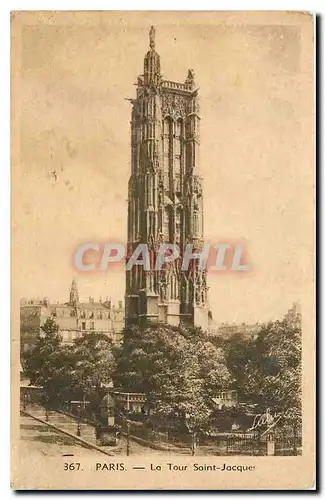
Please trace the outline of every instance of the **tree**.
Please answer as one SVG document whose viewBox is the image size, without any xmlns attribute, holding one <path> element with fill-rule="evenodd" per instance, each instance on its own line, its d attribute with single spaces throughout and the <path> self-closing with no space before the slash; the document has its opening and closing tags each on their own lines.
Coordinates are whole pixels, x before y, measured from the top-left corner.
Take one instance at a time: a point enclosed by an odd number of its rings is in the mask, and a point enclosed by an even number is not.
<svg viewBox="0 0 326 500">
<path fill-rule="evenodd" d="M 142 327 L 134 326 L 126 328 L 124 334 L 124 341 L 118 358 L 115 382 L 126 390 L 145 393 L 151 412 L 151 419 L 156 422 L 156 426 L 162 425 L 166 427 L 182 424 L 190 430 L 199 429 L 207 423 L 211 409 L 211 398 L 215 391 L 225 387 L 230 381 L 229 374 L 225 366 L 221 350 L 216 349 L 199 329 L 172 326 L 160 325 Z"/>
<path fill-rule="evenodd" d="M 40 330 L 41 330 L 37 337 L 36 342 L 26 358 L 25 367 L 26 372 L 30 379 L 31 385 L 37 385 L 43 387 L 44 399 L 50 406 L 55 404 L 60 400 L 63 388 L 66 388 L 69 370 L 71 366 L 71 356 L 68 350 L 63 346 L 61 337 L 58 326 L 52 318 L 48 318 Z"/>
<path fill-rule="evenodd" d="M 87 398 L 91 402 L 91 406 L 97 412 L 102 398 L 107 392 L 107 388 L 112 379 L 112 374 L 115 368 L 115 362 L 111 340 L 104 334 L 91 333 L 76 339 L 73 344 L 63 344 L 58 325 L 50 317 L 41 328 L 41 331 L 37 338 L 35 345 L 28 355 L 25 368 L 30 379 L 31 384 L 43 387 L 44 401 L 51 406 L 58 406 L 65 401 Z"/>
<path fill-rule="evenodd" d="M 229 338 L 225 346 L 225 355 L 227 364 L 232 374 L 237 381 L 241 382 L 248 359 L 250 356 L 251 344 L 251 340 L 239 334 L 235 334 Z"/>
<path fill-rule="evenodd" d="M 210 397 L 215 397 L 216 392 L 226 388 L 232 382 L 232 378 L 230 372 L 227 367 L 225 356 L 222 348 L 216 348 L 212 343 L 207 340 L 203 340 L 196 343 L 196 350 L 197 356 L 200 362 L 199 368 L 200 372 L 200 378 L 202 382 L 202 390 Z"/>
<path fill-rule="evenodd" d="M 301 414 L 301 315 L 292 308 L 282 321 L 271 322 L 262 328 L 253 344 L 253 348 L 244 373 L 244 388 L 256 403 L 263 403 L 267 406 L 273 406 L 279 411 L 286 412 L 290 409 L 296 408 L 296 415 Z"/>
<path fill-rule="evenodd" d="M 101 400 L 107 392 L 107 388 L 112 380 L 112 375 L 116 366 L 111 340 L 104 334 L 94 332 L 83 336 L 75 340 L 71 349 L 73 362 L 71 371 L 69 375 L 70 379 L 69 384 L 72 391 L 81 398 L 85 397 L 91 402 L 91 406 L 97 409 L 100 404 Z"/>
</svg>

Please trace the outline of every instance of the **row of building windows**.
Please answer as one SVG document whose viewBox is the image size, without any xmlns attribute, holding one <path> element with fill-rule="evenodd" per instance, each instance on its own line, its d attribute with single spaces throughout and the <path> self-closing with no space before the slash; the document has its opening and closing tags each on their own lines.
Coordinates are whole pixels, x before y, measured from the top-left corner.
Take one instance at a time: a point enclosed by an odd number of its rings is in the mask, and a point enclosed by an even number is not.
<svg viewBox="0 0 326 500">
<path fill-rule="evenodd" d="M 80 315 L 81 318 L 98 319 L 110 319 L 110 314 L 109 312 L 95 311 L 87 311 L 81 310 Z"/>
<path fill-rule="evenodd" d="M 80 316 L 81 318 L 90 319 L 110 319 L 110 312 L 96 311 L 89 311 L 81 310 L 80 312 Z M 63 309 L 59 310 L 54 308 L 51 312 L 52 316 L 57 317 L 76 317 L 76 311 L 73 309 Z"/>
</svg>

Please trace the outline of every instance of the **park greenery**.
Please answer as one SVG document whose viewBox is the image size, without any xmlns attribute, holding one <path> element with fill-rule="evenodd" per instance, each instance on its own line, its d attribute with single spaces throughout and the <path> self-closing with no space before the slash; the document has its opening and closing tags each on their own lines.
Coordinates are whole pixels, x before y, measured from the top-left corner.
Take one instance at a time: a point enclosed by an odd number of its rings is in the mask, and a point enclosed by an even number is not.
<svg viewBox="0 0 326 500">
<path fill-rule="evenodd" d="M 122 346 L 116 347 L 106 335 L 99 333 L 85 334 L 71 344 L 63 343 L 58 327 L 53 318 L 48 319 L 42 327 L 34 345 L 25 356 L 24 369 L 32 385 L 42 386 L 45 400 L 51 407 L 60 407 L 64 403 L 74 399 L 87 400 L 94 413 L 98 412 L 102 400 L 111 385 L 120 390 L 145 393 L 149 410 L 148 423 L 161 430 L 178 429 L 185 432 L 205 431 L 213 426 L 216 421 L 232 421 L 242 410 L 216 409 L 213 399 L 219 391 L 230 389 L 238 390 L 239 400 L 263 409 L 269 407 L 278 412 L 292 411 L 299 419 L 301 412 L 301 327 L 299 314 L 292 311 L 281 320 L 263 325 L 253 339 L 239 333 L 228 338 L 206 335 L 198 328 L 182 326 L 174 327 L 162 324 L 158 325 L 130 326 L 124 329 Z"/>
<path fill-rule="evenodd" d="M 166 325 L 144 326 L 143 328 L 136 326 L 125 328 L 123 343 L 117 358 L 117 369 L 114 376 L 114 384 L 134 392 L 145 392 L 152 422 L 158 427 L 162 424 L 173 426 L 182 424 L 190 431 L 205 428 L 208 424 L 213 405 L 212 398 L 218 390 L 226 389 L 232 381 L 230 374 L 225 364 L 224 354 L 221 348 L 215 347 L 199 328 L 173 327 Z"/>
<path fill-rule="evenodd" d="M 261 406 L 273 407 L 276 411 L 285 412 L 295 408 L 297 412 L 301 413 L 301 385 L 302 381 L 301 372 L 301 316 L 295 309 L 291 309 L 287 315 L 282 319 L 262 325 L 256 336 L 248 339 L 238 334 L 227 339 L 215 338 L 214 343 L 224 350 L 227 367 L 234 379 L 233 386 L 238 390 L 240 399 Z"/>
<path fill-rule="evenodd" d="M 80 400 L 84 399 L 90 402 L 95 407 L 99 405 L 101 400 L 106 394 L 116 366 L 114 349 L 109 338 L 105 334 L 91 333 L 76 339 L 72 345 L 63 342 L 58 327 L 53 318 L 49 318 L 43 325 L 34 345 L 25 357 L 24 366 L 24 371 L 30 379 L 30 384 L 42 387 L 46 401 L 53 407 L 59 407 L 62 403 L 75 399 Z"/>
</svg>

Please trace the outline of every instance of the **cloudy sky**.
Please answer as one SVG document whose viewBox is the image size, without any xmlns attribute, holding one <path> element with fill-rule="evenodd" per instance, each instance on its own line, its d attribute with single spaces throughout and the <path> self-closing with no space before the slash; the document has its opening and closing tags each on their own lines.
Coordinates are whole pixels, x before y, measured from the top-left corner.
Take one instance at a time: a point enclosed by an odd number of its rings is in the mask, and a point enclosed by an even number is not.
<svg viewBox="0 0 326 500">
<path fill-rule="evenodd" d="M 156 26 L 156 48 L 161 57 L 161 65 L 164 78 L 183 82 L 190 67 L 194 69 L 201 99 L 201 171 L 204 181 L 205 239 L 214 243 L 240 241 L 245 243 L 252 271 L 243 273 L 217 273 L 209 275 L 210 303 L 216 321 L 263 321 L 282 316 L 294 301 L 303 301 L 312 280 L 312 242 L 313 232 L 312 209 L 313 172 L 312 161 L 312 96 L 309 15 L 249 16 L 243 21 L 234 14 L 187 14 L 182 12 L 166 14 L 85 13 L 38 14 L 16 19 L 13 32 L 13 132 L 12 179 L 13 266 L 14 288 L 19 297 L 49 296 L 52 300 L 68 300 L 71 278 L 76 277 L 81 298 L 111 296 L 115 302 L 124 298 L 124 274 L 122 269 L 92 274 L 76 272 L 72 264 L 72 256 L 78 244 L 86 242 L 125 241 L 127 218 L 127 183 L 130 170 L 130 104 L 125 98 L 134 97 L 136 77 L 143 72 L 143 57 L 148 48 L 148 32 L 152 23 Z"/>
</svg>

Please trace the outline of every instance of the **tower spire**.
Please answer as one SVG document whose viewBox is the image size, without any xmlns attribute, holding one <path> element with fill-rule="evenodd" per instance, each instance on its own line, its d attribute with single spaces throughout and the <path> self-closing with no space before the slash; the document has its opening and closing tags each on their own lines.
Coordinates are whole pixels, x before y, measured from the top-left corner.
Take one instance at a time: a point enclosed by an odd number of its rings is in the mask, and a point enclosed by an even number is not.
<svg viewBox="0 0 326 500">
<path fill-rule="evenodd" d="M 144 60 L 144 81 L 145 85 L 156 87 L 160 85 L 161 80 L 160 67 L 160 57 L 155 49 L 155 35 L 156 31 L 154 27 L 155 26 L 151 26 L 149 33 L 149 41 L 150 49 L 147 53 Z"/>
<path fill-rule="evenodd" d="M 70 292 L 70 303 L 75 306 L 77 306 L 79 299 L 77 285 L 75 279 L 73 279 L 72 282 Z"/>
</svg>

